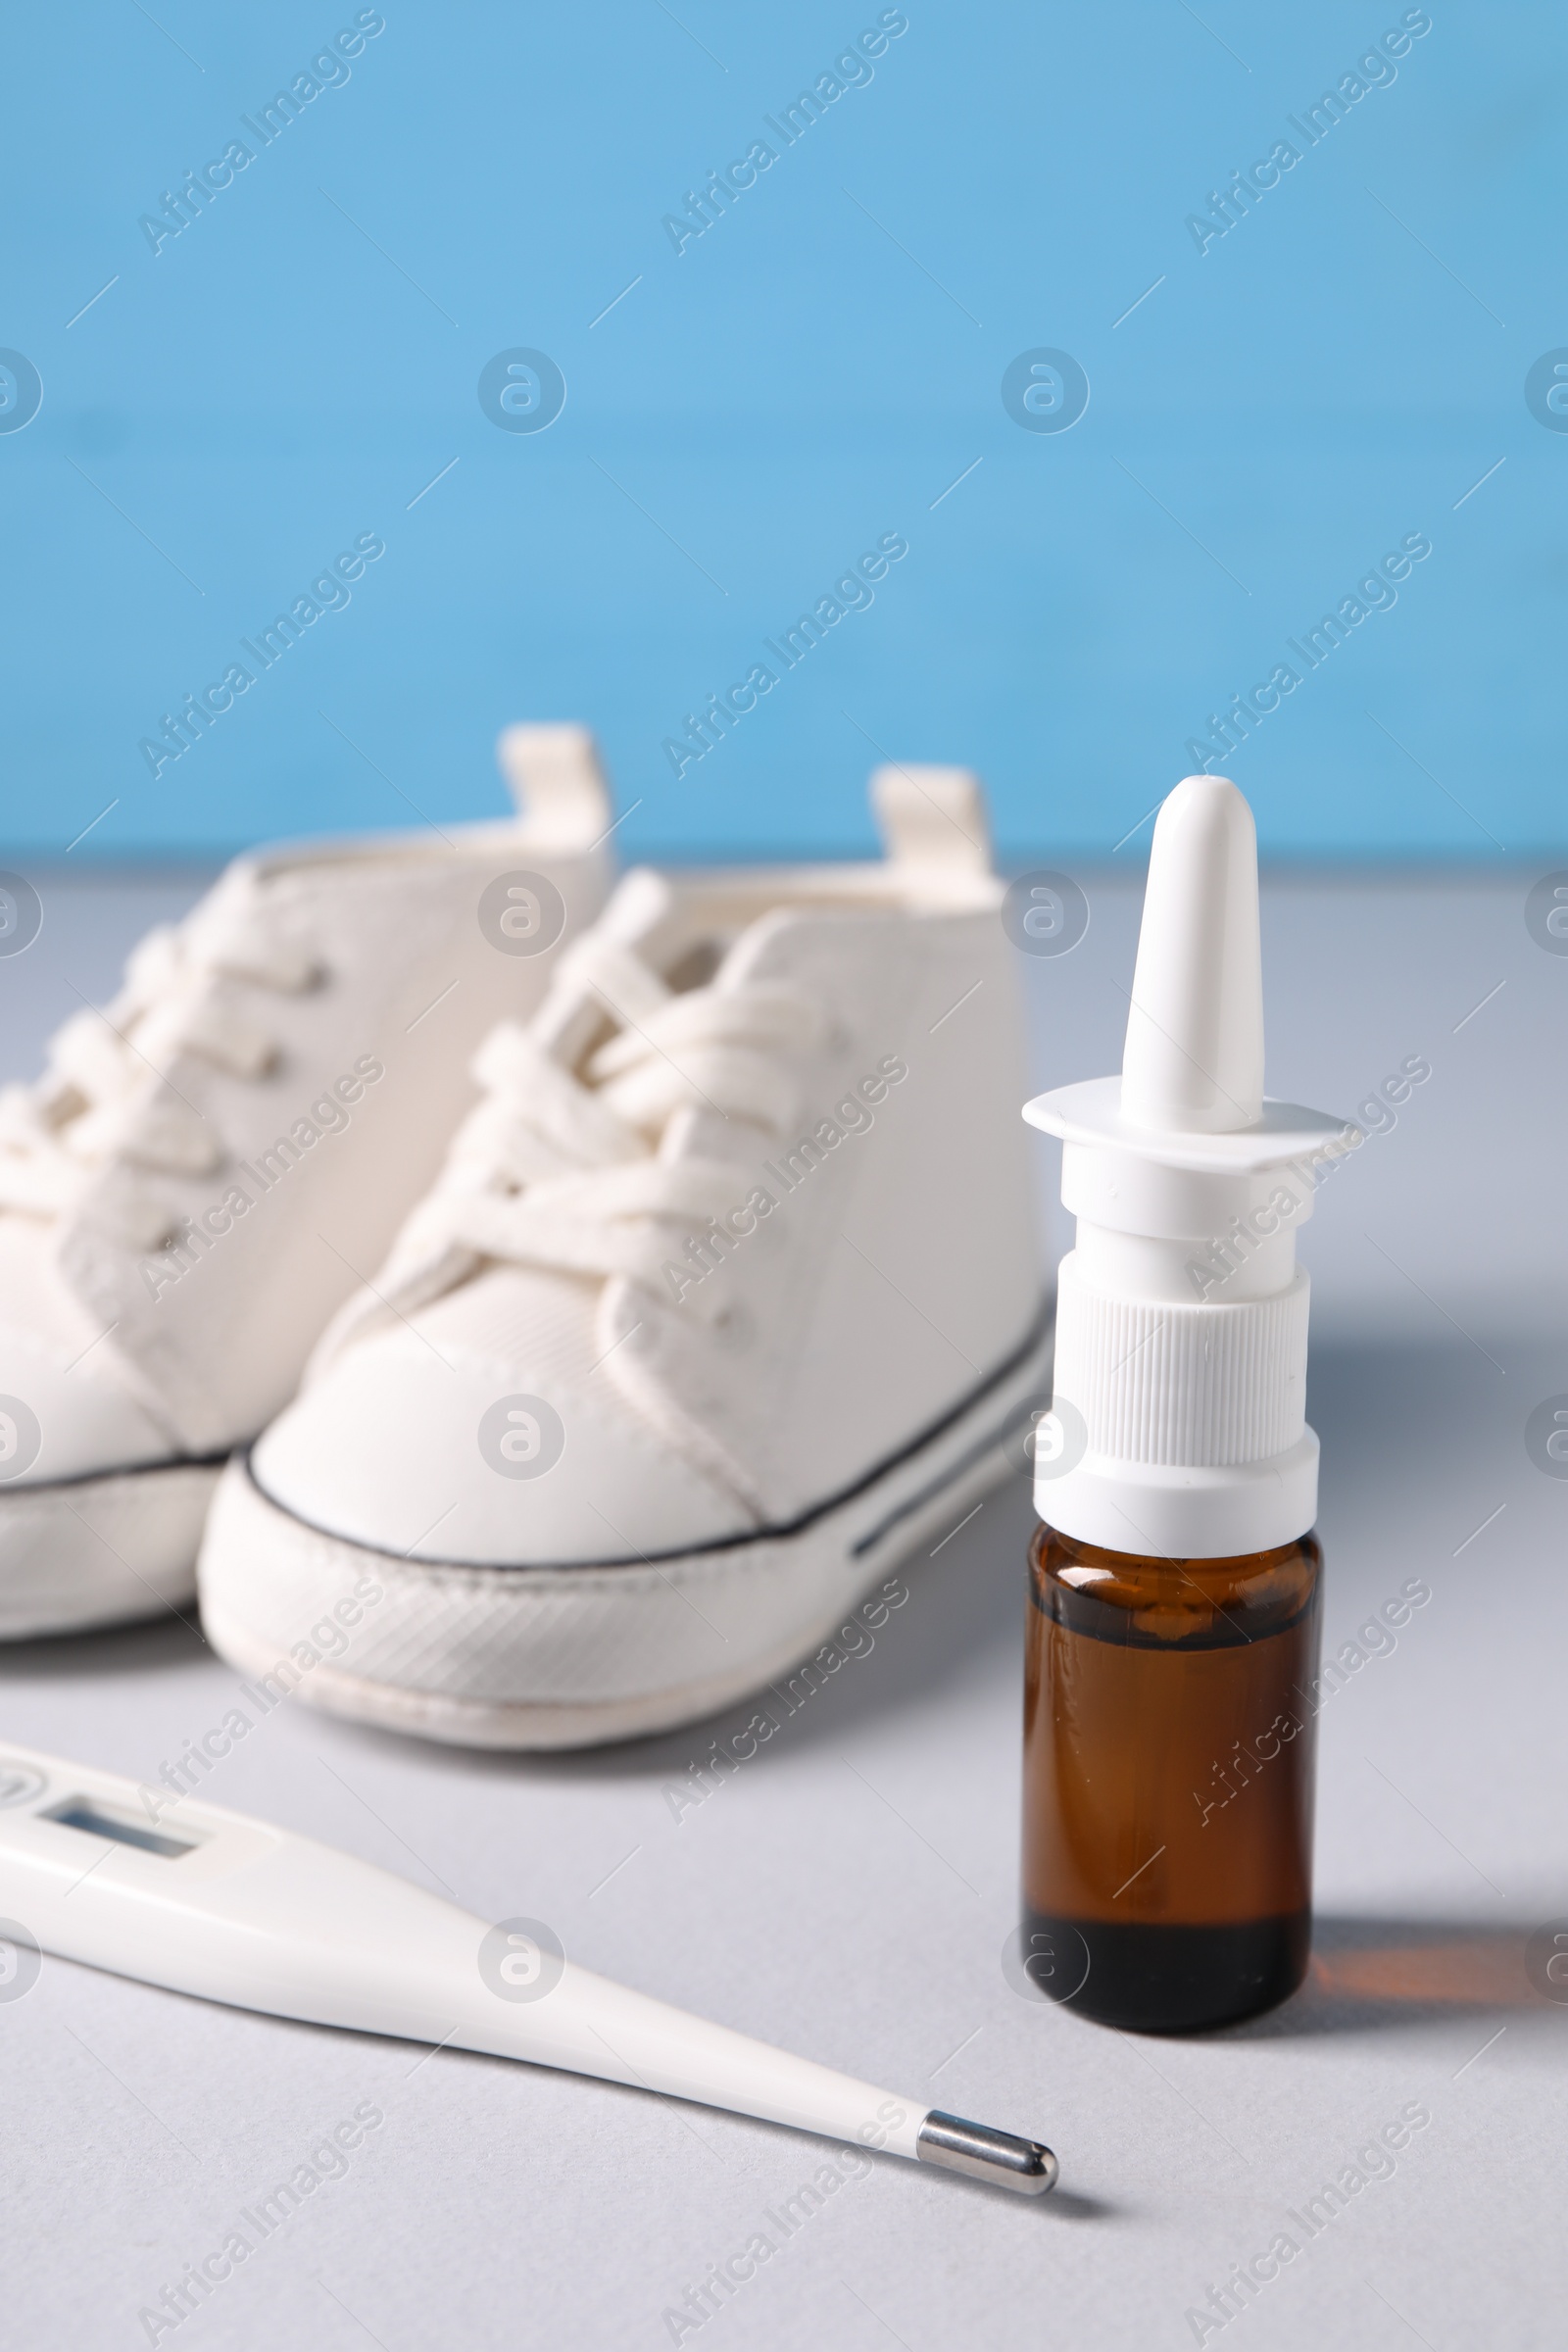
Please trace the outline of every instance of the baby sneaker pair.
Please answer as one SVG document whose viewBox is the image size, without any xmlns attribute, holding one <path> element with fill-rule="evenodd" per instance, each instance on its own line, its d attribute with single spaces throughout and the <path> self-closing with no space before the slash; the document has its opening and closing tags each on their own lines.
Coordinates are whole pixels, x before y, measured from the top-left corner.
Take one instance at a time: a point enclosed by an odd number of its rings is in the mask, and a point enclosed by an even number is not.
<svg viewBox="0 0 1568 2352">
<path fill-rule="evenodd" d="M 536 940 L 540 880 L 560 894 L 560 939 L 526 960 L 498 954 L 454 888 L 377 1040 L 434 1025 L 474 975 L 440 967 L 439 936 L 467 924 L 492 956 L 433 1084 L 406 1087 L 357 1180 L 376 1195 L 359 1226 L 341 1184 L 329 1217 L 290 1203 L 290 1245 L 240 1265 L 233 1247 L 262 1199 L 138 1311 L 133 1331 L 168 1329 L 143 1409 L 142 1450 L 95 1474 L 194 1481 L 184 1528 L 201 1513 L 217 1454 L 255 1433 L 294 1382 L 227 1369 L 287 1307 L 281 1294 L 306 1282 L 317 1330 L 334 1307 L 297 1396 L 223 1472 L 201 1549 L 200 1597 L 210 1639 L 246 1677 L 334 1712 L 454 1742 L 557 1747 L 635 1736 L 694 1719 L 760 1686 L 820 1646 L 905 1551 L 955 1527 L 1008 1467 L 1003 1442 L 1027 1422 L 1048 1384 L 1049 1344 L 1018 1104 L 1024 1088 L 1017 980 L 975 781 L 961 770 L 882 768 L 871 789 L 888 855 L 868 865 L 626 875 L 596 919 L 565 937 L 601 886 L 587 747 L 556 736 L 558 855 L 530 838 L 519 924 Z M 220 1270 L 229 1251 L 226 1326 L 217 1289 L 176 1334 L 156 1312 Z M 224 1128 L 213 1187 L 251 1167 L 265 1122 Z M 353 1138 L 380 1079 L 367 1082 L 347 1128 L 305 1149 L 323 1157 Z M 462 1116 L 463 1065 L 477 1039 L 475 1105 Z"/>
</svg>

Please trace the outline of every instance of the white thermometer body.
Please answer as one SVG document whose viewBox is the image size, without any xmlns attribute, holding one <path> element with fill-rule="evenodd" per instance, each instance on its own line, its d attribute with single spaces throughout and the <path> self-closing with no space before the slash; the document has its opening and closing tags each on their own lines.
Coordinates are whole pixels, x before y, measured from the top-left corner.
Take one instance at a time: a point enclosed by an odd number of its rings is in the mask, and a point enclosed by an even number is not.
<svg viewBox="0 0 1568 2352">
<path fill-rule="evenodd" d="M 1034 2194 L 1054 2185 L 1056 2159 L 1040 2144 L 964 2122 L 711 2023 L 577 1967 L 536 1922 L 488 1923 L 441 1897 L 346 1854 L 257 1820 L 30 1750 L 0 1750 L 0 1943 L 20 1928 L 41 1950 L 203 1998 L 308 2022 L 480 2051 L 605 2079 L 913 2158 Z"/>
</svg>

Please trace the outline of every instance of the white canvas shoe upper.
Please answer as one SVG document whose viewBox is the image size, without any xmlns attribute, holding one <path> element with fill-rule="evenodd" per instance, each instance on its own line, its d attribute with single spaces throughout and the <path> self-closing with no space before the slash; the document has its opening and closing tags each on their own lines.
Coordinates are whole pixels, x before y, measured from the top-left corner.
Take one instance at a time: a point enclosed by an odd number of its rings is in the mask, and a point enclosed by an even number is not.
<svg viewBox="0 0 1568 2352">
<path fill-rule="evenodd" d="M 305 1390 L 254 1449 L 256 1487 L 305 1525 L 409 1560 L 504 1566 L 636 1562 L 783 1530 L 908 1448 L 995 1374 L 1037 1325 L 1042 1301 L 1026 1164 L 1015 1131 L 1021 1050 L 1017 990 L 973 782 L 955 771 L 885 770 L 875 786 L 893 856 L 884 865 L 674 878 L 630 874 L 595 927 L 570 949 L 534 1022 L 497 1029 L 475 1063 L 484 1096 L 372 1286 L 349 1300 L 318 1348 Z"/>
<path fill-rule="evenodd" d="M 593 916 L 606 891 L 607 800 L 589 740 L 578 728 L 517 728 L 503 738 L 502 756 L 525 821 L 276 850 L 238 859 L 183 923 L 152 933 L 132 955 L 122 993 L 103 1012 L 82 1008 L 54 1038 L 44 1078 L 0 1094 L 0 1482 L 21 1489 L 175 1458 L 209 1456 L 255 1432 L 286 1399 L 330 1311 L 376 1263 L 473 1097 L 466 1067 L 474 1044 L 502 1013 L 531 1009 L 561 951 L 544 936 Z M 532 919 L 539 953 L 508 934 Z M 523 895 L 519 916 L 505 896 L 513 883 Z"/>
</svg>

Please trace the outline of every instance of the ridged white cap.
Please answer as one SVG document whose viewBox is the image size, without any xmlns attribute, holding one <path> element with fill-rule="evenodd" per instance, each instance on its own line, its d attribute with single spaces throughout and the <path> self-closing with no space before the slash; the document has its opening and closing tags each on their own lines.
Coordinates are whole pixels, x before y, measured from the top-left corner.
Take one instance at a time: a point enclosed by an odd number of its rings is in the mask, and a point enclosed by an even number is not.
<svg viewBox="0 0 1568 2352">
<path fill-rule="evenodd" d="M 1317 1440 L 1303 1419 L 1309 1280 L 1295 1264 L 1295 1229 L 1311 1212 L 1314 1163 L 1361 1140 L 1344 1121 L 1264 1098 L 1262 992 L 1255 831 L 1248 802 L 1229 780 L 1200 774 L 1184 780 L 1161 806 L 1154 832 L 1121 1076 L 1059 1088 L 1028 1103 L 1025 1118 L 1064 1140 L 1062 1201 L 1077 1217 L 1077 1246 L 1059 1267 L 1054 1405 L 1047 1442 L 1036 1443 L 1036 1506 L 1049 1524 L 1079 1540 L 1141 1556 L 1218 1558 L 1269 1549 L 1305 1534 L 1316 1516 Z"/>
</svg>

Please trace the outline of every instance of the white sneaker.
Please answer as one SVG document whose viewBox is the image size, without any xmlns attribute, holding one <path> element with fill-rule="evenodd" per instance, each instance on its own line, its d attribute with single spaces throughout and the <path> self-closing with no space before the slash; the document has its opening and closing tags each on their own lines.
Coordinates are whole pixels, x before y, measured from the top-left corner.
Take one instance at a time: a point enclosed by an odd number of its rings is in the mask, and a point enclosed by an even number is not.
<svg viewBox="0 0 1568 2352">
<path fill-rule="evenodd" d="M 498 1028 L 476 1063 L 486 1094 L 375 1284 L 348 1304 L 320 1346 L 303 1394 L 223 1479 L 204 1544 L 200 1582 L 208 1636 L 231 1662 L 331 1711 L 457 1742 L 545 1748 L 634 1736 L 694 1719 L 758 1687 L 820 1644 L 904 1548 L 963 1514 L 1008 1467 L 998 1441 L 1039 1404 L 1049 1347 L 1022 1127 L 1021 1005 L 975 781 L 959 770 L 880 770 L 872 788 L 892 855 L 887 864 L 669 878 L 638 870 L 567 955 L 532 1026 Z"/>
<path fill-rule="evenodd" d="M 474 1099 L 466 1065 L 476 1044 L 506 1011 L 532 1011 L 556 963 L 555 938 L 598 913 L 608 886 L 608 803 L 589 738 L 577 728 L 511 728 L 500 753 L 524 820 L 263 852 L 237 860 L 186 919 L 143 940 L 108 1011 L 81 1010 L 54 1038 L 44 1078 L 0 1094 L 0 1637 L 36 1635 L 142 1616 L 191 1597 L 200 1529 L 223 1456 L 281 1408 L 333 1309 L 373 1270 Z"/>
</svg>

